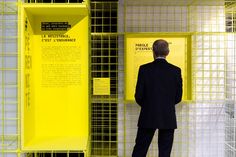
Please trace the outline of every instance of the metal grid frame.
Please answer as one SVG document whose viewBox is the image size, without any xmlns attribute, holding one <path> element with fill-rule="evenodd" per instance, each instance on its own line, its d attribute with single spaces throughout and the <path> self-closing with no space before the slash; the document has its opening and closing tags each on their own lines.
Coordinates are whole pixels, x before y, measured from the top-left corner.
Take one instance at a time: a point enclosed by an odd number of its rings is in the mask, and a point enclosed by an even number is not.
<svg viewBox="0 0 236 157">
<path fill-rule="evenodd" d="M 135 134 L 136 136 L 136 123 L 139 110 L 134 104 L 125 104 L 123 101 L 123 78 L 124 66 L 123 57 L 124 51 L 123 40 L 124 32 L 192 32 L 192 36 L 193 90 L 193 98 L 197 101 L 189 102 L 185 102 L 177 107 L 179 129 L 176 133 L 175 142 L 173 150 L 173 156 L 220 157 L 224 156 L 229 157 L 234 157 L 236 154 L 236 123 L 235 119 L 236 113 L 235 106 L 236 94 L 236 88 L 235 83 L 236 79 L 235 64 L 236 64 L 235 47 L 235 9 L 236 3 L 232 0 L 225 1 L 225 6 L 220 5 L 222 1 L 218 0 L 216 6 L 211 6 L 210 2 L 203 7 L 197 5 L 202 0 L 192 0 L 193 5 L 183 6 L 167 6 L 163 4 L 160 6 L 139 6 L 139 4 L 134 4 L 130 7 L 130 0 L 119 0 L 101 1 L 91 0 L 91 80 L 91 84 L 94 77 L 111 77 L 111 96 L 95 96 L 91 94 L 91 156 L 128 156 L 132 150 Z M 35 152 L 29 153 L 20 151 L 19 126 L 19 121 L 17 97 L 17 89 L 19 85 L 17 81 L 18 66 L 17 59 L 18 55 L 17 50 L 17 0 L 2 0 L 0 3 L 1 18 L 0 57 L 0 79 L 1 83 L 0 102 L 0 133 L 1 137 L 0 152 L 0 156 L 7 157 L 51 157 L 55 156 L 62 157 L 84 156 L 76 152 L 69 151 L 65 152 Z M 149 151 L 149 157 L 157 156 L 156 136 Z M 155 15 L 160 15 L 164 18 L 161 20 L 163 25 L 156 25 L 154 18 Z M 207 137 L 205 141 L 201 141 L 201 137 Z M 169 19 L 164 19 L 173 15 L 177 15 Z M 153 4 L 153 1 L 149 0 L 149 4 Z M 148 18 L 142 18 L 148 14 Z M 226 31 L 232 33 L 223 33 Z"/>
<path fill-rule="evenodd" d="M 0 127 L 1 125 L 0 133 L 1 137 L 0 150 L 0 156 L 11 156 L 9 155 L 20 156 L 18 149 L 19 145 L 19 125 L 18 106 L 17 87 L 18 89 L 17 75 L 18 69 L 17 60 L 18 56 L 17 49 L 17 16 L 18 8 L 17 10 L 16 0 L 12 0 L 8 1 L 1 1 L 0 4 L 1 20 L 0 27 L 1 31 L 0 40 L 0 78 L 1 85 L 0 104 Z"/>
<path fill-rule="evenodd" d="M 141 33 L 144 32 L 152 32 L 169 33 L 174 32 L 183 33 L 187 32 L 191 33 L 192 39 L 191 43 L 192 69 L 192 93 L 193 101 L 188 102 L 184 102 L 177 107 L 177 116 L 179 127 L 176 133 L 174 146 L 172 156 L 214 157 L 216 156 L 220 157 L 224 156 L 231 157 L 235 156 L 235 149 L 229 149 L 225 146 L 229 125 L 232 130 L 236 129 L 235 120 L 231 120 L 230 124 L 227 115 L 227 105 L 232 106 L 236 104 L 226 99 L 227 92 L 225 91 L 233 87 L 232 84 L 228 84 L 227 80 L 232 79 L 232 76 L 227 76 L 228 72 L 228 63 L 226 57 L 231 48 L 231 54 L 235 54 L 235 48 L 229 47 L 233 40 L 229 38 L 230 34 L 226 33 L 226 21 L 224 1 L 204 1 L 194 0 L 185 4 L 181 1 L 175 1 L 155 2 L 150 0 L 143 2 L 139 1 L 134 3 L 130 0 L 124 0 L 120 6 L 119 11 L 119 21 L 124 21 L 124 24 L 119 23 L 119 31 L 124 33 L 129 32 Z M 134 104 L 126 104 L 122 101 L 123 93 L 120 93 L 118 115 L 118 130 L 124 132 L 119 139 L 119 156 L 130 156 L 133 149 L 136 132 L 136 125 L 139 108 Z M 156 137 L 155 136 L 147 156 L 152 157 L 157 155 Z M 233 138 L 228 138 L 230 142 L 235 143 Z M 235 136 L 235 132 L 231 130 L 231 135 Z M 122 78 L 118 78 L 121 80 L 119 84 L 123 84 Z M 235 66 L 235 55 L 233 59 Z M 119 53 L 124 53 L 122 49 Z M 236 74 L 233 68 L 233 73 Z"/>
<path fill-rule="evenodd" d="M 91 41 L 91 82 L 95 78 L 110 77 L 110 95 L 104 95 L 106 96 L 98 95 L 94 95 L 91 93 L 92 120 L 91 121 L 92 125 L 91 138 L 91 156 L 117 156 L 117 119 L 117 109 L 118 87 L 118 42 L 117 25 L 117 21 L 118 1 L 91 1 Z M 93 91 L 91 88 L 91 92 Z"/>
</svg>

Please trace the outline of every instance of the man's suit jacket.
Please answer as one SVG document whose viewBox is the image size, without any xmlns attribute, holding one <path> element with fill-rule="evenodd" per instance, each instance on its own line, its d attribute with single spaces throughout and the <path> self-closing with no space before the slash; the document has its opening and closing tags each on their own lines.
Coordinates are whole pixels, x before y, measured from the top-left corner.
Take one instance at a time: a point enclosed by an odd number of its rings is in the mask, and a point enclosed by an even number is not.
<svg viewBox="0 0 236 157">
<path fill-rule="evenodd" d="M 170 129 L 176 129 L 177 127 L 176 117 L 175 110 L 175 105 L 181 101 L 182 95 L 182 85 L 181 70 L 180 68 L 169 63 L 164 59 L 156 59 L 155 61 L 140 66 L 139 70 L 137 83 L 136 87 L 135 98 L 136 101 L 141 107 L 140 115 L 139 116 L 138 127 L 147 128 Z"/>
</svg>

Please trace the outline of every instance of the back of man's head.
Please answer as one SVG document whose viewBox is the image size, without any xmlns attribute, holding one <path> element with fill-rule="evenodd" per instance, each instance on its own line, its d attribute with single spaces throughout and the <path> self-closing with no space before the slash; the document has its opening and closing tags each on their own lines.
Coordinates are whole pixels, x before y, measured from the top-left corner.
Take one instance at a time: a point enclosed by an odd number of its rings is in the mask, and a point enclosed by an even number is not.
<svg viewBox="0 0 236 157">
<path fill-rule="evenodd" d="M 156 57 L 164 57 L 168 55 L 169 53 L 169 46 L 168 42 L 162 39 L 158 39 L 160 40 L 156 40 L 153 44 L 153 51 Z"/>
</svg>

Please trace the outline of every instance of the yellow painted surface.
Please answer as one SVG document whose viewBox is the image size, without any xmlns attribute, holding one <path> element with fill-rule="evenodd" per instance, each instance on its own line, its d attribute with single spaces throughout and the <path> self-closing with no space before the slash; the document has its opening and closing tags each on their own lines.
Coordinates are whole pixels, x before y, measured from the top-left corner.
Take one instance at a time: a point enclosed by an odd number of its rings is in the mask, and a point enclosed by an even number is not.
<svg viewBox="0 0 236 157">
<path fill-rule="evenodd" d="M 125 37 L 125 101 L 134 101 L 135 86 L 136 86 L 138 71 L 140 65 L 145 64 L 154 60 L 153 57 L 152 46 L 154 41 L 158 39 L 163 39 L 169 42 L 170 53 L 167 57 L 168 62 L 177 66 L 181 68 L 182 72 L 183 84 L 183 100 L 189 100 L 191 96 L 191 75 L 190 71 L 191 71 L 189 62 L 190 58 L 190 52 L 188 42 L 188 36 L 175 35 L 171 36 L 171 34 L 166 35 L 150 34 L 135 33 L 137 34 L 127 33 Z"/>
<path fill-rule="evenodd" d="M 93 78 L 93 95 L 110 95 L 110 78 Z"/>
<path fill-rule="evenodd" d="M 88 33 L 88 10 L 79 6 L 71 6 L 62 5 L 54 7 L 45 5 L 23 5 L 23 9 L 22 37 L 23 41 L 22 56 L 22 70 L 23 84 L 24 90 L 22 102 L 22 150 L 86 150 L 89 134 L 89 128 L 88 75 L 88 55 L 89 47 L 88 43 L 89 38 Z M 41 31 L 41 22 L 67 22 L 72 27 L 65 30 L 61 30 Z M 29 67 L 27 61 L 30 57 L 30 65 Z M 26 82 L 26 73 L 28 79 Z M 28 42 L 29 46 L 25 46 Z M 28 39 L 24 37 L 29 36 Z M 25 26 L 27 24 L 27 30 Z"/>
</svg>

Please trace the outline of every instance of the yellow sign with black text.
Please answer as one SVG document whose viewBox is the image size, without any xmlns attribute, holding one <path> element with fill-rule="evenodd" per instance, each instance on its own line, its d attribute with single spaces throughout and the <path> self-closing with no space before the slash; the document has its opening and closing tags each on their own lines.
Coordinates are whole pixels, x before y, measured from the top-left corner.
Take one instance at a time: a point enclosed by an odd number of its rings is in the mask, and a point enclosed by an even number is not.
<svg viewBox="0 0 236 157">
<path fill-rule="evenodd" d="M 25 4 L 22 6 L 21 41 L 21 50 L 22 54 L 21 60 L 22 66 L 21 75 L 22 81 L 21 83 L 23 88 L 21 92 L 22 96 L 21 120 L 22 130 L 21 140 L 22 150 L 86 150 L 88 145 L 89 131 L 89 62 L 88 58 L 89 50 L 89 18 L 87 6 L 81 5 L 67 5 Z"/>
<path fill-rule="evenodd" d="M 125 101 L 134 101 L 135 88 L 137 79 L 138 71 L 140 65 L 145 64 L 154 60 L 153 56 L 152 47 L 154 41 L 158 39 L 162 39 L 166 40 L 169 44 L 170 53 L 167 57 L 168 62 L 177 66 L 181 68 L 182 72 L 183 84 L 183 100 L 191 100 L 191 63 L 189 46 L 188 44 L 190 39 L 189 36 L 168 35 L 148 34 L 128 33 L 125 37 L 125 94 Z"/>
<path fill-rule="evenodd" d="M 93 78 L 93 95 L 110 95 L 110 78 Z"/>
</svg>

